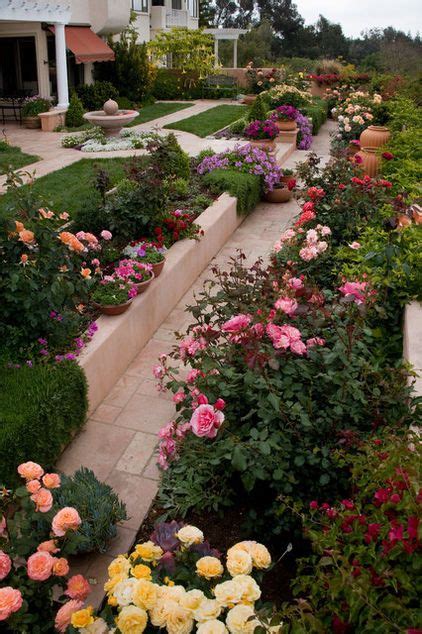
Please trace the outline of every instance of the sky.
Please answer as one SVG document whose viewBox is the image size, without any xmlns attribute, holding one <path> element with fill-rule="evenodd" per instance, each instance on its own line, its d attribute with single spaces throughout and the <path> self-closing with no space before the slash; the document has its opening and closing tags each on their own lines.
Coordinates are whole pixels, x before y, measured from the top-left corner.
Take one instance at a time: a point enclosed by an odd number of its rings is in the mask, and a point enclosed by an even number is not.
<svg viewBox="0 0 422 634">
<path fill-rule="evenodd" d="M 320 13 L 332 22 L 337 22 L 341 24 L 344 32 L 347 36 L 358 36 L 362 30 L 371 28 L 392 26 L 407 33 L 409 29 L 414 36 L 419 30 L 422 36 L 422 0 L 294 0 L 300 13 L 304 17 L 306 24 L 312 24 L 316 22 Z"/>
</svg>

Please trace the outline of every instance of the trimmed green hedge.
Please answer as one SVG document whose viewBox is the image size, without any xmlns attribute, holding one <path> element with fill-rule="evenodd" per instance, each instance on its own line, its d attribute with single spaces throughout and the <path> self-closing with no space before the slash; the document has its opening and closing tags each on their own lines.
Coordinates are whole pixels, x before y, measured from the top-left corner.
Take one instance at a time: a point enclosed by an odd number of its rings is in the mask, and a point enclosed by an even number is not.
<svg viewBox="0 0 422 634">
<path fill-rule="evenodd" d="M 312 104 L 309 105 L 300 109 L 303 114 L 308 117 L 312 119 L 312 133 L 314 136 L 317 135 L 322 125 L 326 122 L 328 115 L 328 101 L 318 98 L 314 98 Z"/>
<path fill-rule="evenodd" d="M 237 205 L 237 211 L 241 214 L 246 214 L 253 210 L 261 198 L 261 177 L 250 174 L 237 172 L 232 170 L 217 169 L 203 176 L 204 182 L 213 194 L 220 194 L 226 192 L 238 198 Z"/>
<path fill-rule="evenodd" d="M 61 451 L 71 438 L 73 433 L 79 429 L 85 421 L 87 409 L 87 390 L 85 376 L 82 369 L 75 363 L 64 362 L 54 366 L 50 365 L 38 365 L 31 368 L 24 366 L 18 369 L 1 368 L 0 373 L 0 482 L 8 486 L 16 480 L 16 468 L 22 462 L 32 460 L 41 464 L 47 468 L 53 466 Z"/>
</svg>

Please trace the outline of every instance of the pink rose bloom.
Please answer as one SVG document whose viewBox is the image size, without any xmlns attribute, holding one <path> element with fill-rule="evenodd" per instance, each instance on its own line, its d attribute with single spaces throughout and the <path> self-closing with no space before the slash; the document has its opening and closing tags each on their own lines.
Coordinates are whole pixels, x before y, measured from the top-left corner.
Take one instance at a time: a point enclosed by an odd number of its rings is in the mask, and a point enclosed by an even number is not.
<svg viewBox="0 0 422 634">
<path fill-rule="evenodd" d="M 59 536 L 64 536 L 68 530 L 72 530 L 76 531 L 81 523 L 81 519 L 76 509 L 72 507 L 64 507 L 55 515 L 52 521 L 52 528 L 54 535 Z"/>
<path fill-rule="evenodd" d="M 197 352 L 206 348 L 206 341 L 202 336 L 198 339 L 191 337 L 186 337 L 179 345 L 179 351 L 181 359 L 183 360 L 189 357 L 195 356 Z"/>
<path fill-rule="evenodd" d="M 27 481 L 35 479 L 39 479 L 44 473 L 44 471 L 40 465 L 34 462 L 28 461 L 28 462 L 20 464 L 17 469 L 19 475 L 27 480 Z"/>
<path fill-rule="evenodd" d="M 189 371 L 187 376 L 186 381 L 191 384 L 195 382 L 197 378 L 201 375 L 201 371 L 197 369 L 193 369 Z"/>
<path fill-rule="evenodd" d="M 55 473 L 48 473 L 43 476 L 42 481 L 44 485 L 47 489 L 59 488 L 61 484 L 61 480 L 59 475 Z"/>
<path fill-rule="evenodd" d="M 326 226 L 322 226 L 321 230 L 321 234 L 322 236 L 326 236 L 331 235 L 331 231 L 330 227 Z"/>
<path fill-rule="evenodd" d="M 307 348 L 304 342 L 300 340 L 296 340 L 291 342 L 290 347 L 291 351 L 296 354 L 302 356 L 306 353 Z"/>
<path fill-rule="evenodd" d="M 0 621 L 4 621 L 8 619 L 12 614 L 17 612 L 21 608 L 23 601 L 22 596 L 20 591 L 9 586 L 0 588 Z"/>
<path fill-rule="evenodd" d="M 45 581 L 51 576 L 54 559 L 49 552 L 43 551 L 37 551 L 28 558 L 27 563 L 27 573 L 29 578 L 36 581 Z"/>
<path fill-rule="evenodd" d="M 10 571 L 12 566 L 12 563 L 10 558 L 9 555 L 4 552 L 5 551 L 0 550 L 0 581 L 2 581 L 6 578 Z"/>
<path fill-rule="evenodd" d="M 298 307 L 297 301 L 288 297 L 282 297 L 277 300 L 274 305 L 277 310 L 280 310 L 289 316 L 293 316 Z"/>
<path fill-rule="evenodd" d="M 233 317 L 227 321 L 222 325 L 221 330 L 224 332 L 235 334 L 240 332 L 248 327 L 252 319 L 250 315 L 246 314 L 240 314 Z"/>
<path fill-rule="evenodd" d="M 306 236 L 306 240 L 311 243 L 314 243 L 318 241 L 318 234 L 316 230 L 315 229 L 311 229 L 307 231 Z"/>
<path fill-rule="evenodd" d="M 284 232 L 283 232 L 280 238 L 280 241 L 283 242 L 287 241 L 295 237 L 296 234 L 294 230 L 292 229 L 288 229 Z"/>
<path fill-rule="evenodd" d="M 306 246 L 308 247 L 303 247 L 299 252 L 299 256 L 305 261 L 310 261 L 318 256 L 318 251 L 316 247 L 314 246 Z"/>
<path fill-rule="evenodd" d="M 185 394 L 183 391 L 179 391 L 173 395 L 172 399 L 175 404 L 181 403 L 185 398 Z"/>
<path fill-rule="evenodd" d="M 40 543 L 37 548 L 37 551 L 50 552 L 48 553 L 54 554 L 60 551 L 60 548 L 58 548 L 55 540 L 51 539 Z"/>
<path fill-rule="evenodd" d="M 80 231 L 76 233 L 76 238 L 79 240 L 84 240 L 85 238 L 85 233 L 84 231 Z"/>
<path fill-rule="evenodd" d="M 367 282 L 346 282 L 339 288 L 340 292 L 344 294 L 346 299 L 354 302 L 359 305 L 363 304 L 365 301 L 365 290 L 367 286 Z"/>
<path fill-rule="evenodd" d="M 267 325 L 266 330 L 267 333 L 272 342 L 275 349 L 288 349 L 290 342 L 289 337 L 285 334 L 283 332 L 280 326 L 275 326 L 277 325 L 271 323 Z"/>
<path fill-rule="evenodd" d="M 102 230 L 100 234 L 101 237 L 105 240 L 111 240 L 112 238 L 112 234 L 110 231 L 106 230 Z"/>
<path fill-rule="evenodd" d="M 280 241 L 276 243 L 275 243 L 273 247 L 274 252 L 277 253 L 281 251 L 283 247 L 282 246 L 281 242 Z"/>
<path fill-rule="evenodd" d="M 41 487 L 41 482 L 40 484 L 39 480 L 33 479 L 35 480 L 30 480 L 30 481 L 26 483 L 26 488 L 29 493 L 33 494 L 37 492 Z"/>
<path fill-rule="evenodd" d="M 190 422 L 192 431 L 196 436 L 200 437 L 215 438 L 219 428 L 222 424 L 224 420 L 224 414 L 220 411 L 214 409 L 214 407 L 208 404 L 202 404 L 197 407 L 193 413 Z"/>
<path fill-rule="evenodd" d="M 165 374 L 165 370 L 162 365 L 157 364 L 157 365 L 154 366 L 152 372 L 153 372 L 153 376 L 157 379 L 159 379 L 163 378 Z"/>
<path fill-rule="evenodd" d="M 62 557 L 63 558 L 56 558 L 54 561 L 52 569 L 53 574 L 60 577 L 65 576 L 69 573 L 69 565 L 67 559 Z"/>
<path fill-rule="evenodd" d="M 315 337 L 314 338 L 310 338 L 306 341 L 306 345 L 308 348 L 319 345 L 320 346 L 321 346 L 325 345 L 325 341 L 323 338 Z"/>
<path fill-rule="evenodd" d="M 36 510 L 42 513 L 48 512 L 52 508 L 53 502 L 53 498 L 51 492 L 47 489 L 41 487 L 38 491 L 31 496 L 31 500 L 36 504 Z"/>
<path fill-rule="evenodd" d="M 262 323 L 256 323 L 258 324 L 254 324 L 251 329 L 253 331 L 257 338 L 262 338 L 264 334 L 264 327 Z"/>
<path fill-rule="evenodd" d="M 348 245 L 351 249 L 356 250 L 360 249 L 361 248 L 361 244 L 359 242 L 355 241 Z"/>
<path fill-rule="evenodd" d="M 71 623 L 71 618 L 73 614 L 82 608 L 84 604 L 83 601 L 74 600 L 70 600 L 61 607 L 58 611 L 55 620 L 55 628 L 60 634 L 64 634 Z"/>
<path fill-rule="evenodd" d="M 299 278 L 293 277 L 288 280 L 288 285 L 292 288 L 297 290 L 303 288 L 304 285 L 302 280 Z"/>
<path fill-rule="evenodd" d="M 5 516 L 2 516 L 0 520 L 0 536 L 2 536 L 6 530 L 7 527 L 6 520 Z"/>
<path fill-rule="evenodd" d="M 328 243 L 325 241 L 321 241 L 317 243 L 316 246 L 318 253 L 323 253 L 328 247 Z"/>
<path fill-rule="evenodd" d="M 67 590 L 63 593 L 68 596 L 72 599 L 76 599 L 81 601 L 85 601 L 88 595 L 91 593 L 92 589 L 89 583 L 82 574 L 78 574 L 68 578 Z"/>
</svg>

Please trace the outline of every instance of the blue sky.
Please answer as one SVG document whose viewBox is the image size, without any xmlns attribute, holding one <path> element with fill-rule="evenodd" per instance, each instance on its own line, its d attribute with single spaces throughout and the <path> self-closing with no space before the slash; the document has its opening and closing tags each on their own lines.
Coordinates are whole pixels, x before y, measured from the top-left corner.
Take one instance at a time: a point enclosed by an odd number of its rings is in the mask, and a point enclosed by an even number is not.
<svg viewBox="0 0 422 634">
<path fill-rule="evenodd" d="M 312 24 L 318 19 L 318 15 L 321 14 L 331 21 L 341 23 L 346 36 L 358 36 L 362 30 L 373 27 L 383 27 L 392 26 L 406 32 L 410 31 L 415 36 L 418 30 L 422 33 L 422 0 L 294 0 L 300 12 L 307 24 Z"/>
</svg>

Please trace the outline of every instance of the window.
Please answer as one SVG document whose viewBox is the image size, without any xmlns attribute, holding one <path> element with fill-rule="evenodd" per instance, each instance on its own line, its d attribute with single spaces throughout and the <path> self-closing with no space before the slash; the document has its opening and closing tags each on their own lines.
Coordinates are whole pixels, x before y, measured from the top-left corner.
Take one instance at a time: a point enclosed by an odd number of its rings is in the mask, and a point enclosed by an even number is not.
<svg viewBox="0 0 422 634">
<path fill-rule="evenodd" d="M 182 0 L 172 0 L 172 9 L 175 10 L 181 10 L 182 8 Z"/>
<path fill-rule="evenodd" d="M 188 0 L 188 6 L 190 16 L 196 18 L 198 17 L 198 0 Z"/>
<path fill-rule="evenodd" d="M 148 0 L 132 0 L 132 8 L 134 11 L 146 13 L 149 11 Z"/>
</svg>

